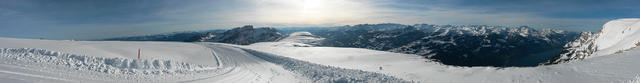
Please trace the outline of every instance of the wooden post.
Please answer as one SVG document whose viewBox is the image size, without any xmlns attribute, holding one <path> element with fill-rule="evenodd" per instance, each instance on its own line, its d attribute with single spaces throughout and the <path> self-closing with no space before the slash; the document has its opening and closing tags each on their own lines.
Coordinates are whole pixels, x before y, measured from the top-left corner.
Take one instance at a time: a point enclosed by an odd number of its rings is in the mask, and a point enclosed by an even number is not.
<svg viewBox="0 0 640 83">
<path fill-rule="evenodd" d="M 141 51 L 140 47 L 138 50 L 138 60 L 140 60 Z"/>
</svg>

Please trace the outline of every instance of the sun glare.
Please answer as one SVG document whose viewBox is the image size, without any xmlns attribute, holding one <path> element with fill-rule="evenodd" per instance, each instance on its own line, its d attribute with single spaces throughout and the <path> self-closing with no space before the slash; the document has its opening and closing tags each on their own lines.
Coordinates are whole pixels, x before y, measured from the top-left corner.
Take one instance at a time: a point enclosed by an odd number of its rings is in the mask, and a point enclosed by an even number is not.
<svg viewBox="0 0 640 83">
<path fill-rule="evenodd" d="M 265 1 L 260 1 L 256 7 L 260 10 L 256 13 L 260 21 L 272 23 L 294 24 L 313 25 L 320 25 L 338 22 L 345 23 L 350 20 L 358 19 L 365 16 L 364 12 L 368 12 L 371 8 L 370 8 L 361 2 L 358 2 L 346 0 L 263 0 Z"/>
<path fill-rule="evenodd" d="M 304 14 L 314 13 L 315 12 L 320 11 L 318 10 L 322 8 L 321 7 L 325 6 L 324 3 L 320 2 L 323 0 L 304 0 L 303 3 L 303 7 L 302 9 L 304 10 L 302 10 Z"/>
</svg>

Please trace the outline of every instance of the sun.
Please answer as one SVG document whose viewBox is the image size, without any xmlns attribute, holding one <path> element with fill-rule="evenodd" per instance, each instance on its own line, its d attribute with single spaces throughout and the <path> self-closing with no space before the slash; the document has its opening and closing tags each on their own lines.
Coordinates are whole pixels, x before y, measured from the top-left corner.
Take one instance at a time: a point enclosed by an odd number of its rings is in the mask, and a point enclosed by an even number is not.
<svg viewBox="0 0 640 83">
<path fill-rule="evenodd" d="M 323 2 L 322 1 L 324 0 L 304 0 L 302 5 L 303 7 L 302 9 L 303 13 L 308 14 L 313 13 L 317 13 L 322 10 L 323 7 L 325 6 Z"/>
<path fill-rule="evenodd" d="M 259 15 L 253 15 L 261 21 L 272 23 L 292 24 L 309 25 L 315 25 L 334 24 L 338 22 L 342 23 L 353 20 L 357 19 L 361 19 L 365 15 L 361 13 L 367 13 L 369 9 L 367 5 L 360 2 L 351 1 L 347 0 L 266 0 L 259 2 L 256 6 L 257 10 L 255 14 Z"/>
</svg>

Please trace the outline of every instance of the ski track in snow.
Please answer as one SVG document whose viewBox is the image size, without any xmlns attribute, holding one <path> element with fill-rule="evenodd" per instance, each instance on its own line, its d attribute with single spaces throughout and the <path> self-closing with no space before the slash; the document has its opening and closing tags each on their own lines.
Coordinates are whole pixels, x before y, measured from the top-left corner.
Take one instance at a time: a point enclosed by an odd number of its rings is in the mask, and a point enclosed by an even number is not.
<svg viewBox="0 0 640 83">
<path fill-rule="evenodd" d="M 311 78 L 315 82 L 332 82 L 343 83 L 364 82 L 368 83 L 377 82 L 382 82 L 386 83 L 390 82 L 395 83 L 407 83 L 409 82 L 395 77 L 382 74 L 373 72 L 369 72 L 361 70 L 348 69 L 322 65 L 318 64 L 311 63 L 304 61 L 298 60 L 291 58 L 280 56 L 259 52 L 254 50 L 246 49 L 241 49 L 251 54 L 273 63 L 281 65 L 286 69 L 302 74 L 307 77 Z"/>
<path fill-rule="evenodd" d="M 300 78 L 300 76 L 284 69 L 280 66 L 268 62 L 242 51 L 242 50 L 231 48 L 233 47 L 226 47 L 215 45 L 210 45 L 202 44 L 210 48 L 214 51 L 213 53 L 219 61 L 219 66 L 222 68 L 229 69 L 224 73 L 217 76 L 213 76 L 194 80 L 186 81 L 189 82 L 231 82 L 238 83 L 261 82 L 289 83 L 296 82 L 304 82 L 309 81 L 305 78 Z"/>
<path fill-rule="evenodd" d="M 182 79 L 190 79 L 209 75 L 217 75 L 216 72 L 222 72 L 219 70 L 225 70 L 211 66 L 186 63 L 168 60 L 140 60 L 121 58 L 110 58 L 70 54 L 40 49 L 26 48 L 2 48 L 0 51 L 0 58 L 2 65 L 0 65 L 0 73 L 12 74 L 25 77 L 29 79 L 40 78 L 71 82 L 80 82 L 84 81 L 95 82 L 178 82 Z M 23 78 L 13 78 L 16 79 L 22 79 L 25 81 L 42 81 L 41 79 L 27 80 Z M 154 78 L 166 79 L 167 80 L 149 79 Z"/>
<path fill-rule="evenodd" d="M 25 76 L 29 77 L 33 77 L 47 79 L 62 81 L 67 82 L 73 82 L 73 81 L 65 79 L 52 77 L 45 76 L 32 74 L 25 73 L 15 72 L 10 71 L 0 70 L 0 73 L 10 74 L 17 75 Z"/>
<path fill-rule="evenodd" d="M 0 48 L 0 80 L 7 82 L 112 82 L 195 82 L 243 83 L 267 82 L 282 83 L 307 82 L 394 82 L 409 82 L 398 78 L 378 73 L 359 70 L 347 69 L 311 63 L 303 61 L 236 47 L 222 44 L 204 43 L 200 44 L 211 49 L 212 60 L 216 60 L 217 64 L 209 65 L 194 64 L 177 60 L 149 59 L 134 59 L 118 57 L 109 57 L 71 54 L 49 50 L 33 48 Z"/>
<path fill-rule="evenodd" d="M 403 82 L 409 82 L 394 77 L 372 72 L 369 72 L 358 70 L 347 69 L 334 67 L 321 65 L 293 59 L 269 54 L 247 49 L 238 48 L 221 44 L 206 44 L 206 46 L 212 49 L 226 66 L 222 67 L 231 67 L 235 69 L 232 71 L 240 71 L 237 68 L 248 71 L 257 72 L 264 72 L 261 74 L 253 74 L 245 75 L 246 72 L 230 72 L 233 73 L 241 73 L 239 74 L 223 74 L 231 76 L 224 76 L 227 77 L 232 77 L 235 75 L 241 75 L 245 77 L 253 77 L 257 75 L 258 78 L 246 79 L 247 80 L 264 80 L 265 75 L 269 79 L 288 79 L 286 80 L 280 80 L 278 81 L 295 82 L 320 82 L 322 83 L 329 82 L 333 83 L 334 82 L 342 83 L 347 82 L 392 82 L 396 83 Z M 213 80 L 211 79 L 204 79 L 207 80 Z M 299 78 L 301 77 L 307 77 L 305 78 Z M 224 78 L 219 80 L 225 80 Z"/>
</svg>

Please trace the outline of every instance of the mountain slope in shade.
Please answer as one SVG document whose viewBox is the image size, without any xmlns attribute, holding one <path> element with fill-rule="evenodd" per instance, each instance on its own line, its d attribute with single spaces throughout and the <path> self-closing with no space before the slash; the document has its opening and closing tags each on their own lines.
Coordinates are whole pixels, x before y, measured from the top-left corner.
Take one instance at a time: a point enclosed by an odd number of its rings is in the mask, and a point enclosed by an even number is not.
<svg viewBox="0 0 640 83">
<path fill-rule="evenodd" d="M 241 27 L 232 29 L 225 32 L 221 34 L 217 35 L 212 38 L 198 40 L 200 41 L 213 42 L 230 43 L 233 44 L 246 45 L 258 42 L 264 42 L 275 41 L 281 38 L 282 38 L 282 34 L 278 32 L 275 28 L 253 28 L 253 26 L 249 25 Z M 210 35 L 212 34 L 207 34 Z"/>
<path fill-rule="evenodd" d="M 276 41 L 284 36 L 274 28 L 265 27 L 261 28 L 255 28 L 250 25 L 246 25 L 246 26 L 234 28 L 230 30 L 213 30 L 194 32 L 177 32 L 166 34 L 162 34 L 142 36 L 124 37 L 118 38 L 114 38 L 102 39 L 109 41 L 168 41 L 189 42 L 212 42 L 229 43 L 233 44 L 246 45 L 258 42 L 263 42 Z"/>
<path fill-rule="evenodd" d="M 151 35 L 139 36 L 125 37 L 111 38 L 103 39 L 101 40 L 110 41 L 176 41 L 185 42 L 198 41 L 196 40 L 200 38 L 200 36 L 209 34 L 222 33 L 227 30 L 209 30 L 205 31 L 201 31 L 185 32 L 176 32 L 164 34 L 159 34 Z"/>
<path fill-rule="evenodd" d="M 255 28 L 252 26 L 245 26 L 236 28 L 222 32 L 213 32 L 201 33 L 188 38 L 180 38 L 176 40 L 183 41 L 215 42 L 245 45 L 261 42 L 282 41 L 297 42 L 295 43 L 282 43 L 277 45 L 295 46 L 300 47 L 318 46 L 339 47 L 348 47 L 363 48 L 400 53 L 415 54 L 424 56 L 450 65 L 467 66 L 536 66 L 543 62 L 547 61 L 562 51 L 562 46 L 578 37 L 578 33 L 549 29 L 537 30 L 526 26 L 516 27 L 488 26 L 484 25 L 439 25 L 423 24 L 407 25 L 399 24 L 386 23 L 382 24 L 363 24 L 351 26 L 345 26 L 329 28 L 307 28 L 287 29 L 278 31 L 274 28 Z M 288 37 L 279 32 L 290 33 Z M 147 40 L 157 40 L 152 37 Z"/>
<path fill-rule="evenodd" d="M 331 30 L 311 32 L 326 39 L 322 42 L 322 46 L 341 47 L 352 47 L 411 54 L 421 55 L 444 63 L 449 65 L 468 66 L 536 66 L 548 60 L 552 57 L 556 55 L 562 50 L 562 46 L 566 43 L 573 40 L 579 36 L 577 33 L 551 29 L 537 30 L 525 26 L 517 27 L 486 26 L 482 25 L 471 25 L 467 26 L 453 25 L 441 25 L 419 24 L 413 25 L 391 24 L 364 24 L 360 25 L 340 27 Z"/>
</svg>

